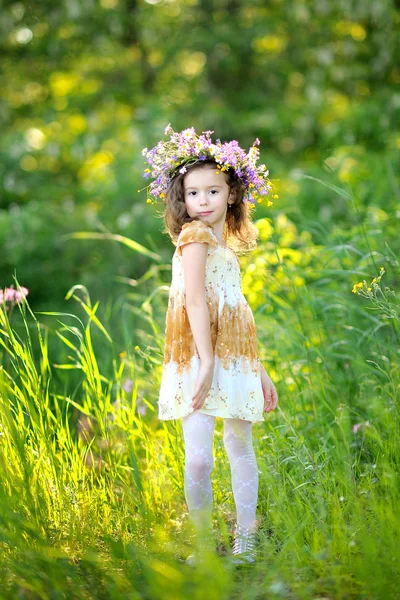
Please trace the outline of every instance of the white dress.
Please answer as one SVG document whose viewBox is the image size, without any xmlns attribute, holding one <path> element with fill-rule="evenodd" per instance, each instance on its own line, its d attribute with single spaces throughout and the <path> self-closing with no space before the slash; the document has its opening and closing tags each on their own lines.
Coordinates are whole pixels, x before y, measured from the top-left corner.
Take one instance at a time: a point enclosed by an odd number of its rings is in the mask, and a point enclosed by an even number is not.
<svg viewBox="0 0 400 600">
<path fill-rule="evenodd" d="M 254 422 L 264 421 L 264 402 L 261 380 L 256 327 L 253 314 L 241 289 L 241 275 L 239 263 L 233 250 L 220 245 L 210 225 L 201 220 L 184 224 L 178 238 L 172 261 L 172 278 L 166 317 L 164 358 L 158 403 L 158 417 L 162 420 L 180 419 L 194 411 L 190 405 L 195 391 L 200 364 L 200 358 L 194 340 L 185 306 L 184 276 L 181 245 L 192 242 L 208 243 L 205 284 L 206 300 L 209 308 L 211 337 L 215 360 L 213 382 L 203 405 L 198 412 L 220 417 L 244 419 Z"/>
</svg>

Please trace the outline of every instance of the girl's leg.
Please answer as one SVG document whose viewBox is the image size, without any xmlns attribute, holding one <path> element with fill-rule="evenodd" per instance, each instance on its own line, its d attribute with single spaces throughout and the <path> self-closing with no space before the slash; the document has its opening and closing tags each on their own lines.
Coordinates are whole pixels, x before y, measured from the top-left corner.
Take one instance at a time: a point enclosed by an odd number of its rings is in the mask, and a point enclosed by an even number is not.
<svg viewBox="0 0 400 600">
<path fill-rule="evenodd" d="M 252 422 L 245 420 L 224 418 L 224 444 L 230 462 L 232 486 L 237 514 L 237 525 L 248 528 L 252 530 L 256 530 L 256 511 L 258 495 L 258 486 L 259 480 L 257 462 L 253 446 L 252 433 Z"/>
<path fill-rule="evenodd" d="M 182 419 L 182 426 L 184 438 L 185 452 L 184 490 L 190 516 L 195 527 L 203 530 L 211 527 L 212 519 L 211 520 L 213 498 L 211 480 L 211 474 L 214 466 L 213 447 L 213 441 L 215 422 L 214 416 L 195 411 Z"/>
</svg>

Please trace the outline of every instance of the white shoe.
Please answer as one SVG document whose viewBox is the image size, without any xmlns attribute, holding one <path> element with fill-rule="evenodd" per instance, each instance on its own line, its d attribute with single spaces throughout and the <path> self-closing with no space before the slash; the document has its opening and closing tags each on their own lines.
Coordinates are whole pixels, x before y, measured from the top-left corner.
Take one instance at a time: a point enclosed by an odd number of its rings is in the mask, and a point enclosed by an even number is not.
<svg viewBox="0 0 400 600">
<path fill-rule="evenodd" d="M 235 564 L 250 564 L 256 562 L 256 553 L 255 549 L 256 537 L 256 531 L 245 527 L 237 525 L 235 531 L 235 536 L 234 545 L 233 545 L 231 562 Z"/>
<path fill-rule="evenodd" d="M 185 563 L 189 566 L 190 566 L 194 567 L 198 565 L 198 560 L 196 554 L 191 554 L 186 558 Z"/>
<path fill-rule="evenodd" d="M 195 567 L 199 566 L 200 564 L 204 564 L 204 555 L 200 552 L 201 553 L 197 552 L 198 553 L 193 553 L 188 556 L 185 561 L 185 562 L 188 566 Z M 215 554 L 217 554 L 216 551 Z"/>
<path fill-rule="evenodd" d="M 206 552 L 216 552 L 215 543 L 214 537 L 212 531 L 206 533 L 204 538 L 200 543 L 196 551 L 188 556 L 185 561 L 187 565 L 195 567 L 204 562 L 204 556 Z"/>
</svg>

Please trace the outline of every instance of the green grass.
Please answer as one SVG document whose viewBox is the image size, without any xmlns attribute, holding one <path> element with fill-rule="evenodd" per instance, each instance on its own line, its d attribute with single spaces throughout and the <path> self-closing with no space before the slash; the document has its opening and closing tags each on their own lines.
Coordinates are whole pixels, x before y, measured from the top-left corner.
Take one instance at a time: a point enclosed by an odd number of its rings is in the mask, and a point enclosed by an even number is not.
<svg viewBox="0 0 400 600">
<path fill-rule="evenodd" d="M 376 238 L 366 228 L 331 234 L 318 246 L 281 215 L 273 226 L 263 218 L 258 224 L 262 233 L 258 250 L 251 256 L 242 258 L 245 289 L 256 315 L 262 360 L 277 385 L 280 400 L 277 410 L 253 428 L 260 475 L 258 514 L 260 561 L 250 568 L 235 568 L 226 561 L 235 519 L 229 467 L 222 440 L 222 421 L 217 419 L 213 478 L 215 539 L 218 555 L 209 555 L 204 565 L 193 570 L 183 562 L 197 542 L 190 526 L 183 490 L 184 452 L 180 422 L 162 422 L 157 419 L 156 393 L 161 371 L 164 313 L 157 308 L 155 291 L 166 294 L 165 286 L 156 287 L 130 310 L 144 323 L 135 331 L 142 341 L 134 350 L 122 351 L 100 319 L 86 289 L 76 285 L 66 296 L 79 304 L 81 318 L 71 313 L 53 313 L 58 325 L 52 328 L 37 319 L 26 301 L 10 312 L 0 307 L 0 550 L 0 598 L 159 598 L 304 599 L 399 598 L 399 425 L 399 307 L 395 292 L 384 279 L 399 280 L 399 264 L 388 246 L 383 253 Z M 387 272 L 371 286 L 368 282 L 355 293 L 350 290 L 357 281 L 377 277 L 381 263 Z M 55 338 L 65 350 L 51 348 Z"/>
</svg>

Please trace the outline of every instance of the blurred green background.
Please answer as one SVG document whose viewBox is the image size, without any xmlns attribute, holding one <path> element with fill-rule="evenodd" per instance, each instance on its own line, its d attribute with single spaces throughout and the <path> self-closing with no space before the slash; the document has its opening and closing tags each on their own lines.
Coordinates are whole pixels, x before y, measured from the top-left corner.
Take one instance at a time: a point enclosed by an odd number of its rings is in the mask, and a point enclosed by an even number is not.
<svg viewBox="0 0 400 600">
<path fill-rule="evenodd" d="M 313 244 L 325 244 L 327 231 L 345 233 L 357 222 L 366 220 L 395 235 L 400 210 L 399 191 L 400 107 L 399 12 L 394 1 L 249 1 L 164 0 L 136 1 L 102 0 L 95 2 L 65 0 L 60 2 L 3 2 L 1 20 L 1 88 L 0 287 L 10 286 L 15 272 L 20 283 L 29 289 L 28 301 L 35 310 L 66 309 L 65 294 L 75 283 L 87 286 L 93 299 L 114 301 L 126 294 L 132 281 L 144 274 L 154 260 L 113 241 L 65 239 L 62 235 L 78 231 L 110 232 L 131 238 L 161 256 L 160 262 L 169 263 L 174 248 L 162 230 L 158 206 L 147 204 L 144 188 L 142 147 L 151 147 L 161 138 L 168 122 L 177 131 L 192 125 L 199 131 L 214 129 L 214 139 L 237 139 L 245 149 L 259 136 L 262 162 L 266 163 L 280 196 L 269 209 L 258 205 L 256 218 L 283 214 L 301 230 L 311 231 Z M 359 202 L 358 210 L 340 194 L 307 178 L 303 174 L 351 188 Z"/>
<path fill-rule="evenodd" d="M 17 282 L 29 289 L 28 305 L 0 306 L 0 598 L 87 598 L 216 599 L 377 599 L 398 597 L 400 471 L 399 390 L 400 307 L 397 293 L 400 275 L 400 47 L 400 10 L 395 1 L 307 1 L 103 0 L 63 0 L 1 3 L 0 188 L 0 290 Z M 180 421 L 161 422 L 157 417 L 157 399 L 162 370 L 165 316 L 174 248 L 162 226 L 161 205 L 146 203 L 143 150 L 162 138 L 168 122 L 176 132 L 193 125 L 197 131 L 214 130 L 214 139 L 235 139 L 246 149 L 259 137 L 261 155 L 279 196 L 270 208 L 257 204 L 254 216 L 260 235 L 257 250 L 240 258 L 244 291 L 257 321 L 260 357 L 279 393 L 279 407 L 255 428 L 254 440 L 259 466 L 260 561 L 248 575 L 222 569 L 231 544 L 235 513 L 228 462 L 223 447 L 221 420 L 217 420 L 215 438 L 214 525 L 219 555 L 197 574 L 185 570 L 184 561 L 191 547 L 183 485 L 184 452 Z"/>
</svg>

